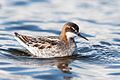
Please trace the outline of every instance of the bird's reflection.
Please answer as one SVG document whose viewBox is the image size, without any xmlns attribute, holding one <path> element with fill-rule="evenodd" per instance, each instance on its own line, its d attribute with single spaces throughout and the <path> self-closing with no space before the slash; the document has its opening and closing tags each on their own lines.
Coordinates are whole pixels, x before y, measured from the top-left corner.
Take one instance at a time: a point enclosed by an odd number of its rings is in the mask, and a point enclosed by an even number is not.
<svg viewBox="0 0 120 80">
<path fill-rule="evenodd" d="M 67 75 L 63 75 L 64 80 L 71 80 L 72 77 L 69 75 L 73 74 L 71 72 L 72 68 L 70 67 L 69 66 L 70 63 L 74 61 L 71 57 L 56 58 L 45 59 L 33 57 L 34 56 L 31 57 L 28 53 L 27 51 L 23 50 L 8 48 L 10 49 L 6 50 L 8 52 L 12 54 L 13 55 L 13 59 L 17 60 L 15 61 L 20 61 L 16 63 L 19 64 L 25 65 L 40 66 L 53 66 L 57 67 L 58 71 L 59 69 L 61 73 L 62 71 L 62 74 L 69 74 L 66 76 Z M 15 57 L 17 58 L 14 58 Z"/>
<path fill-rule="evenodd" d="M 68 63 L 61 63 L 57 65 L 58 69 L 60 69 L 62 72 L 67 73 L 72 73 L 70 71 L 72 68 L 68 66 Z"/>
</svg>

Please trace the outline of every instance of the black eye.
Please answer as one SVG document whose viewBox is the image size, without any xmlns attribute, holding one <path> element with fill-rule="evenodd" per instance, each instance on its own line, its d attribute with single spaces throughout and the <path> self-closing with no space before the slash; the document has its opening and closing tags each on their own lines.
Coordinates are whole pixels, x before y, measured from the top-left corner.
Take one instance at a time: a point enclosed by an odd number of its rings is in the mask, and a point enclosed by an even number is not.
<svg viewBox="0 0 120 80">
<path fill-rule="evenodd" d="M 72 31 L 76 33 L 79 32 L 73 27 L 71 27 Z"/>
</svg>

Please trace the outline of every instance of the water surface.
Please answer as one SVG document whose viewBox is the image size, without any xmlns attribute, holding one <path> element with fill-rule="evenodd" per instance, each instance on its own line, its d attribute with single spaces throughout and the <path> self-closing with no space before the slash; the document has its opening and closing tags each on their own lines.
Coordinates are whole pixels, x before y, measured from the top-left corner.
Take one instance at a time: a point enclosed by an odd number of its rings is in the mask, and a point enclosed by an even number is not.
<svg viewBox="0 0 120 80">
<path fill-rule="evenodd" d="M 119 80 L 120 78 L 120 14 L 120 1 L 118 0 L 75 0 L 38 0 L 1 0 L 0 3 L 0 80 Z M 50 35 L 59 36 L 60 31 L 61 27 L 64 23 L 70 21 L 77 23 L 79 25 L 81 33 L 89 39 L 89 41 L 84 41 L 83 39 L 77 38 L 76 39 L 77 46 L 78 48 L 78 52 L 79 56 L 61 58 L 47 59 L 43 59 L 31 57 L 28 53 L 28 51 L 17 42 L 14 38 L 13 34 L 14 32 L 18 32 L 22 34 L 31 35 L 37 35 L 41 36 L 46 35 Z"/>
</svg>

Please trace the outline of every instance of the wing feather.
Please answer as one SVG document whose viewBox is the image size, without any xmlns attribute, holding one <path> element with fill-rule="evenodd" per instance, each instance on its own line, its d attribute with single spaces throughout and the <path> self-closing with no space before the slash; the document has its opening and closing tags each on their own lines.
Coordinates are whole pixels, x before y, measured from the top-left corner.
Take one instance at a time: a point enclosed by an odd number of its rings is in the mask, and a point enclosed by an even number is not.
<svg viewBox="0 0 120 80">
<path fill-rule="evenodd" d="M 32 47 L 38 47 L 40 49 L 47 48 L 51 48 L 53 46 L 58 44 L 60 40 L 59 41 L 59 37 L 49 36 L 50 37 L 44 36 L 45 37 L 42 36 L 38 37 L 34 37 L 22 35 L 16 32 L 14 33 L 15 35 L 19 40 L 19 43 L 21 41 L 22 42 L 26 45 Z"/>
</svg>

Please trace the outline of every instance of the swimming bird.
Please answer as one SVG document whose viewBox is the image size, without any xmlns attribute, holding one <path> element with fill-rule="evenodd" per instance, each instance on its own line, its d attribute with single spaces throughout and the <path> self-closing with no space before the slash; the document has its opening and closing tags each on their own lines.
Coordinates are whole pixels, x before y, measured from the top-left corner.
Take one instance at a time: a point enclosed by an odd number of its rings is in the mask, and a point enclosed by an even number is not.
<svg viewBox="0 0 120 80">
<path fill-rule="evenodd" d="M 77 48 L 74 38 L 77 37 L 81 37 L 85 39 L 85 40 L 89 40 L 83 36 L 79 33 L 79 26 L 76 24 L 72 22 L 68 22 L 64 24 L 62 28 L 61 32 L 59 36 L 38 36 L 34 37 L 34 36 L 23 35 L 16 32 L 14 33 L 15 35 L 16 40 L 24 47 L 29 51 L 31 55 L 41 58 L 49 58 L 58 57 L 71 56 L 75 54 L 77 54 Z"/>
</svg>

